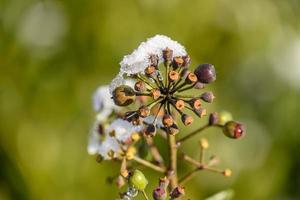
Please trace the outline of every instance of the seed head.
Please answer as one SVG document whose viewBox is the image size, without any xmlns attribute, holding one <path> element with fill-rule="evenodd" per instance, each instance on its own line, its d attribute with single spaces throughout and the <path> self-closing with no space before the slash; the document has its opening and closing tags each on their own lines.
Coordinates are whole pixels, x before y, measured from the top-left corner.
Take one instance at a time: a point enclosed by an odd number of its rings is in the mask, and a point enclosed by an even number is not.
<svg viewBox="0 0 300 200">
<path fill-rule="evenodd" d="M 193 110 L 196 115 L 201 118 L 205 116 L 206 116 L 207 112 L 208 111 L 204 108 L 198 108 L 200 109 L 195 109 Z"/>
<path fill-rule="evenodd" d="M 163 55 L 162 53 L 164 61 L 164 62 L 169 63 L 173 62 L 172 61 L 173 54 L 173 50 L 172 50 L 168 48 L 167 47 L 164 51 L 163 49 Z"/>
<path fill-rule="evenodd" d="M 160 90 L 155 88 L 156 89 L 152 89 L 151 91 L 151 95 L 154 100 L 156 100 L 160 97 L 161 93 Z"/>
<path fill-rule="evenodd" d="M 178 186 L 172 190 L 170 194 L 171 199 L 176 199 L 181 197 L 185 195 L 185 191 L 183 187 L 179 186 Z"/>
<path fill-rule="evenodd" d="M 149 76 L 152 76 L 156 70 L 155 66 L 148 66 L 145 70 L 145 74 Z"/>
<path fill-rule="evenodd" d="M 169 74 L 169 80 L 172 81 L 177 81 L 179 79 L 179 75 L 178 72 L 174 71 L 170 71 Z"/>
<path fill-rule="evenodd" d="M 196 110 L 201 108 L 201 100 L 198 98 L 193 98 L 195 99 L 191 99 L 189 102 L 190 106 L 194 109 L 196 109 Z"/>
<path fill-rule="evenodd" d="M 194 120 L 192 116 L 185 114 L 183 114 L 181 118 L 182 121 L 185 126 L 187 126 L 193 123 Z"/>
<path fill-rule="evenodd" d="M 189 84 L 193 84 L 197 82 L 197 80 L 198 80 L 196 75 L 194 73 L 190 72 L 187 76 L 185 80 L 185 82 Z"/>
<path fill-rule="evenodd" d="M 163 117 L 162 122 L 165 127 L 169 127 L 173 125 L 174 123 L 173 117 L 171 115 L 165 114 Z"/>
<path fill-rule="evenodd" d="M 152 137 L 156 135 L 156 126 L 153 124 L 148 124 L 145 129 L 144 132 L 146 136 L 148 136 Z"/>
<path fill-rule="evenodd" d="M 172 64 L 174 69 L 176 69 L 182 66 L 184 62 L 183 58 L 180 56 L 178 56 L 174 58 Z"/>
<path fill-rule="evenodd" d="M 134 89 L 135 87 L 135 90 L 140 92 L 145 90 L 145 84 L 141 81 L 137 81 L 135 84 Z"/>
<path fill-rule="evenodd" d="M 180 110 L 184 109 L 185 108 L 185 104 L 183 100 L 177 100 L 175 104 L 176 108 Z"/>
<path fill-rule="evenodd" d="M 150 112 L 150 110 L 148 106 L 142 105 L 144 106 L 142 106 L 138 109 L 138 113 L 140 117 L 144 118 L 148 116 L 149 116 Z"/>
</svg>

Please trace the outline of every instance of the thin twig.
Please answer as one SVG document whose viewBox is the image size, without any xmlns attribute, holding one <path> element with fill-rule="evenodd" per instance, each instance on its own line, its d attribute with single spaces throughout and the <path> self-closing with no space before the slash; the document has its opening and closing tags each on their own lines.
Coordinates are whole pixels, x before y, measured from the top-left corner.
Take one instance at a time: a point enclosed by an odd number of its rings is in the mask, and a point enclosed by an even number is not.
<svg viewBox="0 0 300 200">
<path fill-rule="evenodd" d="M 153 141 L 153 138 L 151 137 L 145 137 L 145 139 L 150 149 L 150 152 L 155 162 L 157 162 L 160 167 L 165 169 L 164 161 L 159 151 Z"/>
<path fill-rule="evenodd" d="M 182 138 L 178 140 L 177 139 L 177 143 L 176 141 L 177 145 L 180 145 L 181 144 L 188 139 L 192 137 L 201 132 L 207 128 L 211 126 L 208 124 L 207 124 L 202 127 L 188 134 Z"/>
<path fill-rule="evenodd" d="M 150 200 L 149 199 L 145 191 L 143 190 L 141 191 L 143 195 L 146 200 Z"/>
<path fill-rule="evenodd" d="M 165 173 L 165 170 L 164 169 L 160 167 L 155 165 L 148 161 L 143 159 L 136 156 L 134 156 L 133 159 L 134 160 L 140 164 L 141 164 L 154 170 L 162 173 Z"/>
</svg>

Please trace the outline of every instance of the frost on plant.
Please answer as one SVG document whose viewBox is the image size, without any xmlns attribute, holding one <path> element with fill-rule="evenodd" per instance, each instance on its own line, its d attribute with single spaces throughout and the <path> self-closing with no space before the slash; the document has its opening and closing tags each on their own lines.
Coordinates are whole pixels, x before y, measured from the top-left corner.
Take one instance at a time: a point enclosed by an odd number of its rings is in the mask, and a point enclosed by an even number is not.
<svg viewBox="0 0 300 200">
<path fill-rule="evenodd" d="M 109 86 L 100 86 L 93 96 L 93 105 L 96 113 L 95 122 L 90 134 L 88 153 L 97 155 L 97 160 L 114 160 L 120 162 L 120 169 L 114 181 L 120 188 L 126 185 L 126 190 L 120 193 L 120 199 L 132 199 L 140 194 L 146 199 L 150 197 L 145 192 L 148 182 L 145 174 L 139 170 L 141 165 L 162 174 L 158 177 L 158 184 L 156 188 L 152 188 L 152 196 L 154 200 L 171 199 L 180 199 L 189 190 L 184 188 L 185 183 L 193 177 L 200 171 L 208 171 L 228 177 L 233 173 L 230 169 L 221 169 L 215 166 L 219 163 L 218 157 L 212 155 L 209 159 L 204 158 L 204 153 L 209 146 L 208 140 L 201 138 L 198 142 L 200 157 L 196 159 L 186 154 L 181 144 L 212 127 L 218 127 L 227 138 L 236 139 L 241 138 L 245 132 L 243 124 L 233 120 L 231 114 L 227 112 L 213 112 L 209 114 L 204 105 L 214 102 L 215 97 L 212 91 L 203 91 L 207 84 L 213 83 L 216 79 L 215 67 L 211 64 L 201 64 L 193 69 L 189 66 L 191 60 L 184 47 L 180 44 L 163 35 L 157 35 L 140 44 L 130 55 L 126 55 L 120 63 L 120 70 Z M 162 137 L 165 141 L 165 146 L 169 150 L 168 158 L 163 157 L 156 145 L 154 137 Z M 182 175 L 178 173 L 178 162 L 186 162 L 194 166 L 194 170 Z M 198 121 L 204 121 L 204 125 L 189 133 L 184 128 Z M 146 151 L 150 156 L 145 155 Z"/>
</svg>

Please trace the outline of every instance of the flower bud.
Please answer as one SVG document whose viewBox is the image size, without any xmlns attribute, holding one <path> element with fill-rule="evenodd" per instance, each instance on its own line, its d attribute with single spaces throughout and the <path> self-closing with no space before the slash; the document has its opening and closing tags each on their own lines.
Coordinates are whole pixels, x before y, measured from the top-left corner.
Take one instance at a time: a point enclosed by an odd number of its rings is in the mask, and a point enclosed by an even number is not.
<svg viewBox="0 0 300 200">
<path fill-rule="evenodd" d="M 209 117 L 209 125 L 213 125 L 217 124 L 219 120 L 219 116 L 217 112 L 214 112 L 210 114 Z"/>
<path fill-rule="evenodd" d="M 187 126 L 193 123 L 194 120 L 192 116 L 185 114 L 184 113 L 181 117 L 181 119 L 184 125 Z"/>
<path fill-rule="evenodd" d="M 191 72 L 191 73 L 188 74 L 185 80 L 185 82 L 189 84 L 193 84 L 197 82 L 197 80 L 198 80 L 196 75 L 195 74 Z"/>
<path fill-rule="evenodd" d="M 169 63 L 171 63 L 173 55 L 173 50 L 168 48 L 167 46 L 167 48 L 163 50 L 162 57 L 163 55 L 164 62 Z"/>
<path fill-rule="evenodd" d="M 144 175 L 140 170 L 136 170 L 130 175 L 129 179 L 129 183 L 134 187 L 139 190 L 144 190 L 146 187 L 148 183 L 148 181 Z"/>
<path fill-rule="evenodd" d="M 215 97 L 213 93 L 211 92 L 205 92 L 201 95 L 201 99 L 208 103 L 212 103 Z"/>
<path fill-rule="evenodd" d="M 204 83 L 210 83 L 216 80 L 216 74 L 214 66 L 211 64 L 201 64 L 195 69 L 194 73 L 195 73 L 197 77 L 199 82 Z"/>
<path fill-rule="evenodd" d="M 157 68 L 158 67 L 159 59 L 158 55 L 151 55 L 149 58 L 149 62 L 151 66 L 153 66 Z"/>
<path fill-rule="evenodd" d="M 130 146 L 127 150 L 126 155 L 126 159 L 128 160 L 132 160 L 134 157 L 136 153 L 136 148 L 134 146 Z"/>
<path fill-rule="evenodd" d="M 204 108 L 198 108 L 200 109 L 195 109 L 193 110 L 196 115 L 201 118 L 205 116 L 206 116 L 207 112 L 208 111 Z"/>
<path fill-rule="evenodd" d="M 190 56 L 188 55 L 184 56 L 182 56 L 182 57 L 184 61 L 182 65 L 184 67 L 188 67 L 191 61 Z"/>
<path fill-rule="evenodd" d="M 125 181 L 123 177 L 121 175 L 117 177 L 116 183 L 118 188 L 120 188 L 124 186 L 125 185 Z"/>
<path fill-rule="evenodd" d="M 153 199 L 156 200 L 164 200 L 166 199 L 168 195 L 167 194 L 166 189 L 159 187 L 158 187 L 154 189 L 153 192 Z"/>
<path fill-rule="evenodd" d="M 234 121 L 230 121 L 226 123 L 223 127 L 223 133 L 228 137 L 233 139 L 237 139 L 241 137 L 242 135 L 243 137 L 244 131 L 245 133 L 244 126 L 242 124 Z"/>
<path fill-rule="evenodd" d="M 119 106 L 127 106 L 134 102 L 134 101 L 136 97 L 134 90 L 130 87 L 126 85 L 121 85 L 114 90 L 112 96 L 113 94 L 113 99 L 115 104 Z"/>
<path fill-rule="evenodd" d="M 209 144 L 207 139 L 203 138 L 200 140 L 200 144 L 201 148 L 206 149 L 209 147 Z"/>
<path fill-rule="evenodd" d="M 229 177 L 232 176 L 232 171 L 229 169 L 225 169 L 222 173 L 225 177 Z"/>
<path fill-rule="evenodd" d="M 148 116 L 149 116 L 150 112 L 150 110 L 148 106 L 142 105 L 144 106 L 142 106 L 138 109 L 138 113 L 140 117 L 144 118 Z"/>
<path fill-rule="evenodd" d="M 144 132 L 146 136 L 148 136 L 152 137 L 156 135 L 156 126 L 152 124 L 148 124 L 146 127 L 145 131 Z"/>
<path fill-rule="evenodd" d="M 174 121 L 172 116 L 167 114 L 166 113 L 163 117 L 162 122 L 165 127 L 169 127 L 173 125 Z"/>
<path fill-rule="evenodd" d="M 166 189 L 167 189 L 168 186 L 170 181 L 169 180 L 166 176 L 159 179 L 159 187 Z"/>
<path fill-rule="evenodd" d="M 177 81 L 179 78 L 179 73 L 175 71 L 170 71 L 168 75 L 169 76 L 169 80 L 172 81 Z"/>
<path fill-rule="evenodd" d="M 203 83 L 197 82 L 194 86 L 194 88 L 199 90 L 204 88 L 204 84 Z"/>
<path fill-rule="evenodd" d="M 140 137 L 139 133 L 133 133 L 131 136 L 131 140 L 134 142 L 138 141 L 141 137 Z"/>
<path fill-rule="evenodd" d="M 153 75 L 156 70 L 157 69 L 153 66 L 149 66 L 145 68 L 145 74 L 149 76 Z"/>
<path fill-rule="evenodd" d="M 183 58 L 180 56 L 176 56 L 178 57 L 174 57 L 173 60 L 172 65 L 174 69 L 176 69 L 182 66 L 184 62 Z"/>
<path fill-rule="evenodd" d="M 175 135 L 179 132 L 179 128 L 178 127 L 174 122 L 173 125 L 169 127 L 168 128 L 167 130 L 170 135 Z"/>
<path fill-rule="evenodd" d="M 183 187 L 179 186 L 178 186 L 172 190 L 170 194 L 171 199 L 176 199 L 181 197 L 185 195 L 185 191 Z"/>
<path fill-rule="evenodd" d="M 233 119 L 232 114 L 230 112 L 226 111 L 222 111 L 220 112 L 219 113 L 219 119 L 218 123 L 219 125 L 223 125 L 227 123 L 228 121 L 232 121 Z"/>
<path fill-rule="evenodd" d="M 134 88 L 135 90 L 140 92 L 145 90 L 145 84 L 141 81 L 137 81 L 134 86 Z"/>
</svg>

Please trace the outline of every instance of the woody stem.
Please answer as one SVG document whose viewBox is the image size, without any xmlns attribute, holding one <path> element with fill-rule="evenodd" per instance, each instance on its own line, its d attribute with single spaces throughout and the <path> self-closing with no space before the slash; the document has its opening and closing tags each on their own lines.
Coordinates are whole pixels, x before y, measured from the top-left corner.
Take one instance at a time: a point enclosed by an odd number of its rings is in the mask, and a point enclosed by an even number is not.
<svg viewBox="0 0 300 200">
<path fill-rule="evenodd" d="M 177 170 L 177 151 L 176 140 L 175 135 L 172 135 L 168 134 L 169 150 L 170 161 L 169 165 L 169 169 L 170 177 L 169 175 L 171 189 L 173 189 L 178 185 Z"/>
</svg>

